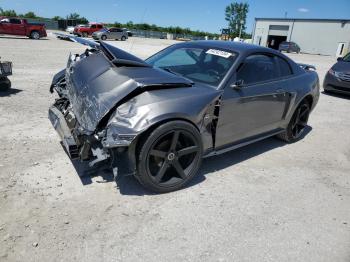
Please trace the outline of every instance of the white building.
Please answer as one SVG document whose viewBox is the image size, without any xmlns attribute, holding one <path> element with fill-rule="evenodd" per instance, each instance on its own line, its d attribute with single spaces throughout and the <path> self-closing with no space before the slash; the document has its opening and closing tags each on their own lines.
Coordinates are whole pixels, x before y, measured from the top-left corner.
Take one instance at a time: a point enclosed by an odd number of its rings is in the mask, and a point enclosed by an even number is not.
<svg viewBox="0 0 350 262">
<path fill-rule="evenodd" d="M 350 51 L 350 19 L 312 19 L 270 18 L 255 18 L 255 24 L 253 30 L 253 44 L 270 47 L 271 48 L 278 49 L 279 44 L 283 41 L 289 41 L 297 43 L 301 47 L 301 52 L 315 54 L 338 56 L 345 55 L 346 52 Z"/>
</svg>

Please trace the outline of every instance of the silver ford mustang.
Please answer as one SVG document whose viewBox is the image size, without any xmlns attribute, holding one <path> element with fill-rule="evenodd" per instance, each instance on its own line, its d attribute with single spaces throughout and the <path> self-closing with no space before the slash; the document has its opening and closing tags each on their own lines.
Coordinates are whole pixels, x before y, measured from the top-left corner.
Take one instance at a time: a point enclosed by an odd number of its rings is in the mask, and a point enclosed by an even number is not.
<svg viewBox="0 0 350 262">
<path fill-rule="evenodd" d="M 66 39 L 89 45 L 88 49 L 81 55 L 71 55 L 68 60 L 67 68 L 55 75 L 50 90 L 58 92 L 58 97 L 49 110 L 49 118 L 59 135 L 70 158 L 88 162 L 91 167 L 107 163 L 111 164 L 114 172 L 121 174 L 133 174 L 142 185 L 155 192 L 167 192 L 183 188 L 197 173 L 203 158 L 220 154 L 271 136 L 276 136 L 289 143 L 299 140 L 305 130 L 310 113 L 316 105 L 319 98 L 319 80 L 316 72 L 307 65 L 299 65 L 281 53 L 270 49 L 242 43 L 218 41 L 196 41 L 176 44 L 163 50 L 144 61 L 102 41 L 98 43 L 66 35 Z"/>
</svg>

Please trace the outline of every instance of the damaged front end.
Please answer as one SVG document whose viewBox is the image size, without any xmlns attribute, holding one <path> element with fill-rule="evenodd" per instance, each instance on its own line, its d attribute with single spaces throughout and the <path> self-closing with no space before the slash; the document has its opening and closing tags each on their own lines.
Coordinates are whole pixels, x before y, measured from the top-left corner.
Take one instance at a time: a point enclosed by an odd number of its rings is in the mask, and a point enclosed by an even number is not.
<svg viewBox="0 0 350 262">
<path fill-rule="evenodd" d="M 109 161 L 124 163 L 117 168 L 124 168 L 123 173 L 135 173 L 135 153 L 136 137 L 146 129 L 151 123 L 146 123 L 147 106 L 133 107 L 133 98 L 146 91 L 158 89 L 184 87 L 189 87 L 194 84 L 187 79 L 153 68 L 141 60 L 102 42 L 98 48 L 95 43 L 94 47 L 86 50 L 82 55 L 70 55 L 66 69 L 61 71 L 54 76 L 50 89 L 51 93 L 55 91 L 59 96 L 49 110 L 49 118 L 53 126 L 61 138 L 63 146 L 71 159 L 78 159 L 82 161 L 88 161 L 90 167 Z"/>
</svg>

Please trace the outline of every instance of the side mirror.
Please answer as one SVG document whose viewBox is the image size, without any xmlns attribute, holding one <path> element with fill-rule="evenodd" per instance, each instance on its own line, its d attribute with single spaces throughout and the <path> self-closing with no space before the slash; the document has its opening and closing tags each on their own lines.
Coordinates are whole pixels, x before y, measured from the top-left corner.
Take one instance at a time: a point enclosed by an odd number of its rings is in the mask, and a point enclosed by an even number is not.
<svg viewBox="0 0 350 262">
<path fill-rule="evenodd" d="M 337 60 L 338 61 L 342 61 L 344 59 L 342 57 L 338 57 Z"/>
<path fill-rule="evenodd" d="M 244 80 L 240 79 L 241 80 L 238 80 L 234 83 L 230 85 L 231 88 L 236 90 L 240 90 L 244 84 Z"/>
</svg>

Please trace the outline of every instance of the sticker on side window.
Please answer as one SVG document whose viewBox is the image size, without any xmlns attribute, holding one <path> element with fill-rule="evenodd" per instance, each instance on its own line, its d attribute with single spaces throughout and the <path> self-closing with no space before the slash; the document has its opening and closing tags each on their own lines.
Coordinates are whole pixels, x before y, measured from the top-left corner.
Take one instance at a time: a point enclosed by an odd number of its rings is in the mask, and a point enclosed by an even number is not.
<svg viewBox="0 0 350 262">
<path fill-rule="evenodd" d="M 230 58 L 228 57 L 233 56 L 233 54 L 229 52 L 224 51 L 215 49 L 210 49 L 205 52 L 208 54 L 210 54 L 226 58 Z"/>
</svg>

